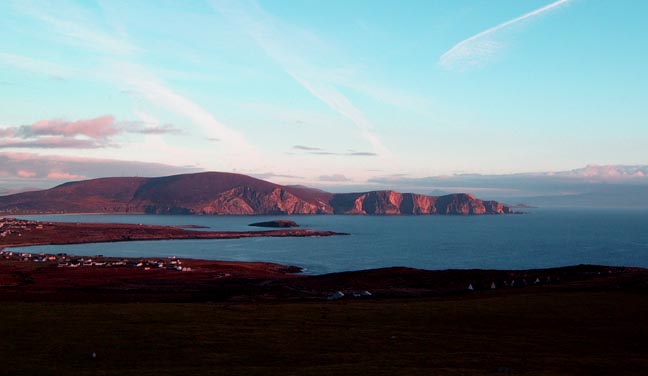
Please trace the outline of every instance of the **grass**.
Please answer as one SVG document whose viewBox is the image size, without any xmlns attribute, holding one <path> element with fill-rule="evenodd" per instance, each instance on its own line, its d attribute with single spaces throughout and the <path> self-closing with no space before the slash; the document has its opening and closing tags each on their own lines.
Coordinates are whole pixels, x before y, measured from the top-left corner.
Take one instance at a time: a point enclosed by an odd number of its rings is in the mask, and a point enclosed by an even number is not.
<svg viewBox="0 0 648 376">
<path fill-rule="evenodd" d="M 320 303 L 172 304 L 157 303 L 143 304 L 1 303 L 0 308 L 0 366 L 11 375 L 348 375 L 480 375 L 504 374 L 525 375 L 569 375 L 648 374 L 648 300 L 644 294 L 621 292 L 544 292 L 539 293 L 487 294 L 480 298 L 441 300 L 344 301 Z"/>
</svg>

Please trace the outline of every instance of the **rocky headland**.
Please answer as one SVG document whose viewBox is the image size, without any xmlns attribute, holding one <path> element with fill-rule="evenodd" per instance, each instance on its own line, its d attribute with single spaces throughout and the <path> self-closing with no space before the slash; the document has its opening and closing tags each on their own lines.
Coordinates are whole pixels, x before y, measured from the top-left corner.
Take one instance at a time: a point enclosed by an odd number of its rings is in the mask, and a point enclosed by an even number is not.
<svg viewBox="0 0 648 376">
<path fill-rule="evenodd" d="M 485 201 L 466 193 L 433 196 L 411 193 L 402 193 L 390 190 L 335 194 L 302 186 L 283 186 L 241 174 L 214 172 L 201 173 L 152 178 L 132 177 L 104 178 L 66 183 L 51 189 L 0 196 L 0 214 L 81 213 L 136 213 L 161 214 L 246 215 L 338 214 L 371 215 L 463 215 L 510 214 L 514 212 L 510 207 L 495 201 Z"/>
</svg>

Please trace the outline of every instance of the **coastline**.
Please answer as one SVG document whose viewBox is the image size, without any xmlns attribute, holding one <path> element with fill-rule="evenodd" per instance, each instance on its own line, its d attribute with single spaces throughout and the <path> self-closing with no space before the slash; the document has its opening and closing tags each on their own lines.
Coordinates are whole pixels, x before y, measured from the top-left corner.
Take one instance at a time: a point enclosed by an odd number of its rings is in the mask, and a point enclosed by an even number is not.
<svg viewBox="0 0 648 376">
<path fill-rule="evenodd" d="M 175 226 L 157 226 L 137 224 L 44 222 L 14 219 L 1 219 L 0 227 L 0 300 L 35 299 L 102 301 L 143 300 L 147 301 L 264 300 L 320 300 L 346 298 L 412 298 L 475 295 L 496 291 L 514 292 L 531 288 L 570 289 L 586 286 L 593 288 L 639 285 L 648 281 L 648 269 L 590 265 L 582 265 L 544 269 L 509 270 L 467 269 L 445 270 L 429 270 L 395 266 L 386 268 L 313 275 L 305 275 L 300 267 L 266 262 L 215 261 L 169 257 L 105 257 L 100 255 L 32 254 L 27 248 L 19 252 L 12 252 L 11 247 L 27 247 L 35 245 L 56 245 L 149 240 L 218 239 L 235 239 L 249 237 L 300 237 L 348 235 L 344 233 L 298 229 L 235 232 L 227 231 L 193 231 Z"/>
<path fill-rule="evenodd" d="M 0 337 L 13 346 L 4 347 L 5 367 L 17 374 L 69 374 L 144 375 L 201 373 L 208 368 L 232 375 L 265 374 L 355 375 L 369 372 L 374 375 L 423 374 L 447 369 L 449 375 L 480 375 L 505 374 L 554 375 L 570 369 L 575 374 L 614 374 L 643 375 L 648 366 L 645 337 L 648 309 L 648 269 L 586 265 L 557 268 L 520 270 L 427 270 L 397 267 L 318 275 L 303 275 L 295 267 L 261 262 L 233 262 L 167 258 L 129 258 L 31 254 L 47 261 L 32 262 L 0 257 L 0 312 L 6 325 L 0 325 Z M 74 266 L 82 259 L 90 266 Z M 72 223 L 71 229 L 78 231 L 82 227 Z"/>
<path fill-rule="evenodd" d="M 548 269 L 506 270 L 465 269 L 431 270 L 397 267 L 315 275 L 303 274 L 300 267 L 265 262 L 214 261 L 171 257 L 143 257 L 133 258 L 59 254 L 34 254 L 13 252 L 9 249 L 0 252 L 0 301 L 123 302 L 196 302 L 219 301 L 225 302 L 284 301 L 370 300 L 399 299 L 414 300 L 428 298 L 446 299 L 484 297 L 494 294 L 515 295 L 532 291 L 559 292 L 591 290 L 603 291 L 611 289 L 648 292 L 648 269 L 628 267 L 614 267 L 594 265 L 581 265 Z"/>
<path fill-rule="evenodd" d="M 345 235 L 350 234 L 338 232 L 303 229 L 290 229 L 255 231 L 194 231 L 178 226 L 159 226 L 138 224 L 100 223 L 44 222 L 9 218 L 3 218 L 0 230 L 0 247 L 20 247 L 40 245 L 57 245 L 113 242 L 136 241 L 199 239 L 235 239 L 255 237 L 315 237 Z"/>
</svg>

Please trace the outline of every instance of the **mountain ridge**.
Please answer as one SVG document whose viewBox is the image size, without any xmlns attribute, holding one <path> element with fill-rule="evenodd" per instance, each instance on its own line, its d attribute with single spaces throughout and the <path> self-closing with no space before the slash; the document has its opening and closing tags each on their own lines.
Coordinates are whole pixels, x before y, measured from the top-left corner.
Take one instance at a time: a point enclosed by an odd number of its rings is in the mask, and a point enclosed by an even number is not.
<svg viewBox="0 0 648 376">
<path fill-rule="evenodd" d="M 454 215 L 509 214 L 513 209 L 498 202 L 481 200 L 468 193 L 458 193 L 440 196 L 431 196 L 387 190 L 335 194 L 317 189 L 301 186 L 285 186 L 240 174 L 220 172 L 204 172 L 151 178 L 137 177 L 110 177 L 64 183 L 50 189 L 0 196 L 0 214 L 86 213 L 137 213 L 160 214 L 239 215 L 321 214 L 390 215 L 424 215 L 431 214 Z"/>
</svg>

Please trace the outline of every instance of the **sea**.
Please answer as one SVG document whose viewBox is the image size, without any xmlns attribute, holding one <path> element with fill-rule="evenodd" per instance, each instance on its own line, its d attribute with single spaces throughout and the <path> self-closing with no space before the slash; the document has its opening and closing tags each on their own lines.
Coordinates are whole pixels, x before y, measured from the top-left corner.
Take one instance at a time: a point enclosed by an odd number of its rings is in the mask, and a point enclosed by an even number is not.
<svg viewBox="0 0 648 376">
<path fill-rule="evenodd" d="M 435 270 L 446 269 L 524 269 L 556 267 L 583 264 L 648 267 L 648 209 L 560 209 L 542 208 L 538 209 L 523 209 L 528 213 L 517 215 L 454 216 L 360 216 L 338 215 L 298 216 L 207 216 L 173 215 L 50 215 L 24 216 L 19 218 L 46 221 L 124 223 L 179 226 L 193 225 L 206 227 L 195 230 L 234 231 L 251 231 L 268 229 L 247 226 L 253 222 L 280 219 L 294 220 L 303 228 L 350 233 L 349 236 L 290 238 L 252 238 L 228 240 L 183 240 L 141 241 L 91 244 L 21 247 L 14 250 L 36 253 L 58 253 L 128 257 L 170 257 L 242 261 L 261 261 L 301 266 L 307 274 L 319 274 L 395 266 L 402 266 Z"/>
</svg>

